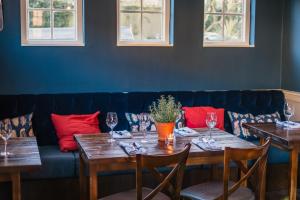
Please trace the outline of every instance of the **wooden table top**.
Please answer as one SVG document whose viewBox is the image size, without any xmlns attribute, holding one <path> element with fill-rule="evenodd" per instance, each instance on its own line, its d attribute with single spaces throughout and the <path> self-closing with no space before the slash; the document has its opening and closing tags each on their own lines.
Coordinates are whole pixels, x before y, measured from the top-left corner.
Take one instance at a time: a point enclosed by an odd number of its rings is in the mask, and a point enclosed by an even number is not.
<svg viewBox="0 0 300 200">
<path fill-rule="evenodd" d="M 277 143 L 277 144 L 285 146 L 287 148 L 292 148 L 295 146 L 300 146 L 300 129 L 294 129 L 290 130 L 281 128 L 282 127 L 277 127 L 275 123 L 247 123 L 243 124 L 243 128 L 249 129 L 250 132 L 258 136 L 266 138 L 271 136 L 273 142 Z"/>
<path fill-rule="evenodd" d="M 77 141 L 79 148 L 84 155 L 85 159 L 89 162 L 96 162 L 101 161 L 101 163 L 124 162 L 128 162 L 128 158 L 130 158 L 119 145 L 117 141 L 132 142 L 138 142 L 147 150 L 146 154 L 157 155 L 167 155 L 175 153 L 180 151 L 184 148 L 185 144 L 190 143 L 192 139 L 197 137 L 181 137 L 177 136 L 175 141 L 173 145 L 169 145 L 157 141 L 157 134 L 155 133 L 148 134 L 147 139 L 149 143 L 142 143 L 140 142 L 143 137 L 141 133 L 134 133 L 132 139 L 120 139 L 113 143 L 108 143 L 109 135 L 106 133 L 99 133 L 101 134 L 79 135 L 75 135 L 75 140 Z M 217 141 L 220 146 L 224 147 L 247 148 L 251 148 L 255 147 L 255 145 L 226 132 L 217 129 L 212 131 L 212 137 Z M 223 150 L 217 151 L 205 151 L 201 149 L 197 146 L 193 144 L 191 148 L 189 157 L 209 156 L 218 155 L 222 156 L 224 152 Z M 194 129 L 200 134 L 198 135 L 204 137 L 209 135 L 207 129 Z"/>
<path fill-rule="evenodd" d="M 9 158 L 0 157 L 0 172 L 8 172 L 11 170 L 29 171 L 33 169 L 37 168 L 41 166 L 41 161 L 36 139 L 35 137 L 28 137 L 24 138 L 12 138 L 8 140 L 7 151 L 13 154 L 8 157 Z M 0 152 L 4 151 L 4 143 L 2 139 L 0 142 Z"/>
</svg>

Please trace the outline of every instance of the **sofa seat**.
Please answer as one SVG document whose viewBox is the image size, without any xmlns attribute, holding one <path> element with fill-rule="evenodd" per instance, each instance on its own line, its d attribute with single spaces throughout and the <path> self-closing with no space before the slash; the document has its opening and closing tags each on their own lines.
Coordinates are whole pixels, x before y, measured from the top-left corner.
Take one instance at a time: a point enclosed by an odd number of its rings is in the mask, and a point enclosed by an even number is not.
<svg viewBox="0 0 300 200">
<path fill-rule="evenodd" d="M 39 146 L 39 149 L 42 163 L 42 167 L 38 170 L 28 173 L 21 174 L 24 179 L 38 179 L 59 178 L 68 178 L 75 177 L 75 156 L 73 152 L 61 152 L 59 148 L 59 146 L 51 145 L 53 146 Z"/>
<path fill-rule="evenodd" d="M 268 164 L 285 164 L 289 163 L 290 159 L 290 155 L 289 151 L 285 151 L 271 145 L 270 150 L 269 148 L 268 159 Z M 259 140 L 255 140 L 257 141 L 251 141 L 254 143 L 258 145 L 259 145 Z"/>
</svg>

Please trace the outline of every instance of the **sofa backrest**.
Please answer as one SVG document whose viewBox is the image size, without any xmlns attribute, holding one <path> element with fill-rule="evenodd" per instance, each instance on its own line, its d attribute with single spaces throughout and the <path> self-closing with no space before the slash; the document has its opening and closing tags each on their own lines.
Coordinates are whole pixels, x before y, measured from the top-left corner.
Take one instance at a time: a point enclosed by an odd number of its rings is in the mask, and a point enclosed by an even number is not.
<svg viewBox="0 0 300 200">
<path fill-rule="evenodd" d="M 112 111 L 118 113 L 119 123 L 116 129 L 122 130 L 130 128 L 125 116 L 125 112 L 137 113 L 148 112 L 149 105 L 162 95 L 170 95 L 174 96 L 176 100 L 181 102 L 183 106 L 212 106 L 218 108 L 225 108 L 225 111 L 232 111 L 241 113 L 266 114 L 278 111 L 283 118 L 282 112 L 284 103 L 284 94 L 280 91 L 274 90 L 268 91 L 210 91 L 188 92 L 143 92 L 121 93 L 92 93 L 70 94 L 53 94 L 31 95 L 0 95 L 0 119 L 9 118 L 22 115 L 33 112 L 34 113 L 33 122 L 34 131 L 39 145 L 57 145 L 57 139 L 53 125 L 50 116 L 51 113 L 64 114 L 80 114 L 93 113 L 99 110 L 101 113 L 99 117 L 100 123 L 100 127 L 103 132 L 108 130 L 105 121 L 106 113 Z M 225 131 L 232 132 L 230 121 L 226 112 L 225 115 Z"/>
</svg>

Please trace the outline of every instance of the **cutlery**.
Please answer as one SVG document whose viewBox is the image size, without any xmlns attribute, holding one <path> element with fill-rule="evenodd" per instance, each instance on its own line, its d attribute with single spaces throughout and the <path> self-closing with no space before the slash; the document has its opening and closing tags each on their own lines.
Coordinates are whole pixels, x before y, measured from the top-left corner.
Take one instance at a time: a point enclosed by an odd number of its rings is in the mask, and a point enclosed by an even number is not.
<svg viewBox="0 0 300 200">
<path fill-rule="evenodd" d="M 123 132 L 119 131 L 116 131 L 114 132 L 121 136 L 123 136 Z"/>
</svg>

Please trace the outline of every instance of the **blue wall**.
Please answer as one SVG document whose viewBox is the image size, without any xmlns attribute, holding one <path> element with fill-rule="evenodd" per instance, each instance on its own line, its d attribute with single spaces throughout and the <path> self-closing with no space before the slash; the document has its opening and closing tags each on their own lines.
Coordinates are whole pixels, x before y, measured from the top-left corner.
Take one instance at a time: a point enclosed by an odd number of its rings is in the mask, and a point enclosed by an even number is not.
<svg viewBox="0 0 300 200">
<path fill-rule="evenodd" d="M 86 47 L 20 47 L 20 0 L 4 0 L 5 29 L 0 34 L 0 94 L 41 93 L 86 92 L 109 91 L 152 91 L 175 90 L 212 90 L 235 89 L 257 89 L 280 88 L 281 66 L 282 5 L 284 0 L 257 0 L 256 17 L 256 48 L 202 48 L 203 26 L 203 0 L 175 0 L 175 40 L 174 47 L 116 47 L 116 9 L 115 0 L 85 0 Z"/>
<path fill-rule="evenodd" d="M 300 43 L 300 0 L 291 0 L 287 2 L 286 10 L 285 27 L 285 37 L 284 44 L 285 44 L 283 52 L 284 52 L 283 68 L 282 75 L 282 88 L 285 89 L 300 92 L 300 49 L 299 51 Z"/>
</svg>

